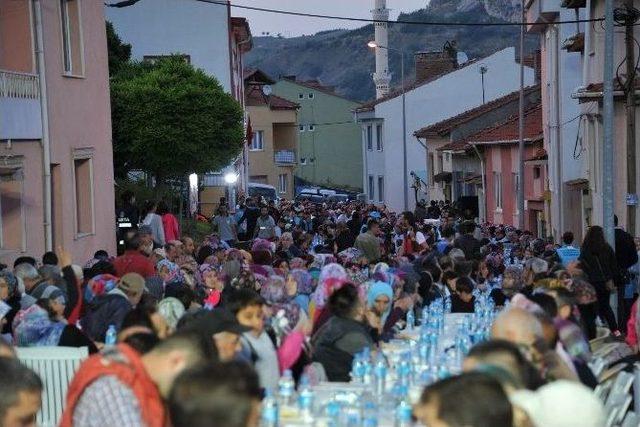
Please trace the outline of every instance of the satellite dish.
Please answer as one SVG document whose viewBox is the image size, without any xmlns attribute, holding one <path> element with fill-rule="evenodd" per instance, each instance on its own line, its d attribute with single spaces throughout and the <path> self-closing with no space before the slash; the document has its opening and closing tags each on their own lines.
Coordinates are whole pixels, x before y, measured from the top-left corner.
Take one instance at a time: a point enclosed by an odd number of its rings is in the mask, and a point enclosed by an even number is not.
<svg viewBox="0 0 640 427">
<path fill-rule="evenodd" d="M 272 93 L 272 87 L 269 85 L 265 85 L 262 87 L 262 91 L 265 96 L 270 96 Z"/>
</svg>

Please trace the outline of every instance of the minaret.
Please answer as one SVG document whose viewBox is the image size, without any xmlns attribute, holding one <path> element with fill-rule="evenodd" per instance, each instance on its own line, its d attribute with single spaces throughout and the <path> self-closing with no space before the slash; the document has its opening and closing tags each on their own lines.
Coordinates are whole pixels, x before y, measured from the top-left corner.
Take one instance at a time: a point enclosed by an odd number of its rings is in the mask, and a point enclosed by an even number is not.
<svg viewBox="0 0 640 427">
<path fill-rule="evenodd" d="M 386 6 L 386 0 L 373 0 L 376 2 L 372 11 L 374 21 L 385 21 L 375 23 L 375 41 L 377 46 L 381 46 L 384 48 L 376 47 L 376 70 L 373 75 L 373 79 L 376 87 L 376 98 L 380 98 L 386 96 L 389 92 L 391 77 L 389 71 L 388 48 L 388 28 L 389 10 Z"/>
</svg>

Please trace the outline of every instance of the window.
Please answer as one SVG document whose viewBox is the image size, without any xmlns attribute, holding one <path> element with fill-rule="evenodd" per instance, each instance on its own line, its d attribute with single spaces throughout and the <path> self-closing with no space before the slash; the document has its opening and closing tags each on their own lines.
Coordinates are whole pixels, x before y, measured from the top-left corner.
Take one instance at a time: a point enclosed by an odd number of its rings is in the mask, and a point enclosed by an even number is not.
<svg viewBox="0 0 640 427">
<path fill-rule="evenodd" d="M 298 96 L 299 99 L 304 99 L 304 95 L 303 93 L 299 93 Z"/>
<path fill-rule="evenodd" d="M 300 158 L 300 165 L 306 165 L 307 163 L 307 159 L 305 157 L 301 157 L 303 158 Z"/>
<path fill-rule="evenodd" d="M 60 17 L 62 40 L 63 70 L 65 74 L 79 76 L 83 75 L 83 64 L 81 27 L 80 10 L 79 0 L 59 0 L 60 8 Z"/>
<path fill-rule="evenodd" d="M 498 172 L 494 172 L 493 174 L 494 182 L 494 192 L 495 204 L 497 209 L 501 209 L 503 204 L 502 203 L 502 174 Z"/>
<path fill-rule="evenodd" d="M 254 131 L 253 137 L 250 149 L 252 151 L 260 151 L 264 150 L 264 131 Z"/>
<path fill-rule="evenodd" d="M 370 201 L 373 201 L 374 199 L 375 194 L 374 181 L 374 177 L 371 175 L 369 175 L 368 178 L 368 197 Z"/>
<path fill-rule="evenodd" d="M 378 176 L 378 201 L 380 202 L 384 202 L 384 177 L 382 176 Z"/>
<path fill-rule="evenodd" d="M 445 160 L 445 161 L 449 162 L 450 160 L 450 154 L 448 151 L 447 154 L 446 152 L 444 156 Z"/>
<path fill-rule="evenodd" d="M 279 177 L 279 192 L 282 193 L 287 193 L 288 189 L 288 179 L 287 174 L 280 174 Z"/>
<path fill-rule="evenodd" d="M 73 163 L 74 167 L 75 203 L 76 216 L 75 214 L 76 224 L 76 237 L 94 233 L 93 206 L 93 188 L 92 165 L 92 159 L 90 158 L 75 158 Z"/>
<path fill-rule="evenodd" d="M 376 147 L 377 151 L 383 151 L 383 131 L 382 126 L 383 125 L 380 124 L 376 125 Z"/>
<path fill-rule="evenodd" d="M 537 166 L 533 168 L 533 175 L 534 179 L 539 179 L 541 175 L 541 168 L 538 166 Z"/>
<path fill-rule="evenodd" d="M 312 132 L 315 130 L 315 125 L 311 124 L 313 125 L 308 125 L 308 129 L 311 133 Z"/>
<path fill-rule="evenodd" d="M 299 130 L 300 132 L 304 132 L 305 130 L 305 125 L 299 125 Z"/>
<path fill-rule="evenodd" d="M 373 145 L 372 136 L 373 130 L 371 125 L 368 125 L 366 128 L 366 132 L 365 139 L 366 137 L 367 150 L 372 151 L 373 148 L 372 143 Z"/>
<path fill-rule="evenodd" d="M 21 162 L 19 162 L 14 165 L 11 164 L 0 169 L 0 248 L 7 250 L 12 250 L 21 251 L 25 250 L 25 221 L 23 199 L 23 172 Z M 14 163 L 10 159 L 9 163 Z"/>
<path fill-rule="evenodd" d="M 309 93 L 308 96 L 309 99 L 314 99 L 314 93 Z"/>
</svg>

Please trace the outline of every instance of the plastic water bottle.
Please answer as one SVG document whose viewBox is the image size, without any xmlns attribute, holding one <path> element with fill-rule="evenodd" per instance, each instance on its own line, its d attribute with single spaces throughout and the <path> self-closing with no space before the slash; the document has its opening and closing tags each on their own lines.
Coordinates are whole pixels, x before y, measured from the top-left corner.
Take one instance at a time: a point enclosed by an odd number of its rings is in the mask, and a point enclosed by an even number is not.
<svg viewBox="0 0 640 427">
<path fill-rule="evenodd" d="M 395 427 L 411 427 L 413 423 L 412 422 L 412 406 L 405 400 L 407 399 L 402 399 L 396 408 L 395 413 Z"/>
<path fill-rule="evenodd" d="M 363 355 L 360 353 L 355 353 L 352 364 L 351 376 L 353 381 L 362 383 L 364 380 L 365 372 L 365 368 L 363 360 Z"/>
<path fill-rule="evenodd" d="M 362 427 L 378 427 L 378 413 L 377 408 L 375 404 L 371 402 L 367 402 L 364 406 L 363 415 L 363 420 Z"/>
<path fill-rule="evenodd" d="M 277 400 L 270 389 L 267 389 L 265 393 L 265 397 L 262 402 L 261 427 L 279 427 L 279 408 Z"/>
<path fill-rule="evenodd" d="M 381 399 L 384 397 L 386 390 L 387 364 L 382 353 L 378 353 L 378 354 L 374 370 L 375 382 L 375 392 L 378 398 Z"/>
<path fill-rule="evenodd" d="M 408 331 L 413 331 L 415 327 L 415 316 L 413 308 L 410 308 L 408 312 L 406 318 L 407 323 L 406 327 Z"/>
<path fill-rule="evenodd" d="M 281 405 L 286 406 L 292 405 L 293 401 L 293 397 L 295 389 L 295 384 L 291 370 L 285 370 L 278 384 L 279 392 L 279 396 Z"/>
<path fill-rule="evenodd" d="M 305 422 L 306 421 L 311 421 L 313 416 L 313 412 L 315 399 L 315 394 L 313 390 L 310 385 L 309 378 L 305 375 L 303 375 L 300 381 L 298 397 L 298 401 L 300 412 Z"/>
<path fill-rule="evenodd" d="M 105 337 L 105 345 L 108 346 L 112 346 L 116 345 L 117 339 L 117 333 L 116 328 L 114 324 L 110 324 L 107 330 Z"/>
</svg>

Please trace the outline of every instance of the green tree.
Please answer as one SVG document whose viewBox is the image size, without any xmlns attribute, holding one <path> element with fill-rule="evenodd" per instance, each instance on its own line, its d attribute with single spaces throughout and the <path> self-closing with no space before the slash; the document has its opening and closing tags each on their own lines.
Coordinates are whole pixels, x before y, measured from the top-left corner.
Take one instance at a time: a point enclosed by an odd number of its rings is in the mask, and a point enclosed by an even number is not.
<svg viewBox="0 0 640 427">
<path fill-rule="evenodd" d="M 108 57 L 109 75 L 112 76 L 125 64 L 130 60 L 132 48 L 130 44 L 123 43 L 119 36 L 116 33 L 111 22 L 106 21 L 107 44 L 108 50 Z"/>
<path fill-rule="evenodd" d="M 115 176 L 123 177 L 132 169 L 143 170 L 155 177 L 158 184 L 162 185 L 168 179 L 184 179 L 188 173 L 204 173 L 220 169 L 230 163 L 240 152 L 244 140 L 243 117 L 242 107 L 229 95 L 225 92 L 216 79 L 193 67 L 178 56 L 161 60 L 154 64 L 136 62 L 124 64 L 111 80 L 111 95 Z"/>
</svg>

